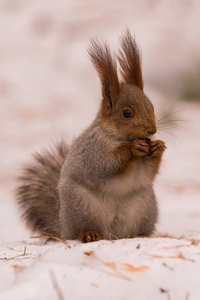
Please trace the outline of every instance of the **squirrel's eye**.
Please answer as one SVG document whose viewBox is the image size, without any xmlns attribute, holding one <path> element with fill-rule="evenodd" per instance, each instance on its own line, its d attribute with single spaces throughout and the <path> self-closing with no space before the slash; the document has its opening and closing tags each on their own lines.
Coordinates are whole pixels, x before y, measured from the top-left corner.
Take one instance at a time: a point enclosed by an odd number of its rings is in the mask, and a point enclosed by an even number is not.
<svg viewBox="0 0 200 300">
<path fill-rule="evenodd" d="M 126 118 L 131 118 L 132 116 L 131 112 L 129 111 L 131 110 L 127 110 L 127 109 L 123 111 L 123 116 Z"/>
</svg>

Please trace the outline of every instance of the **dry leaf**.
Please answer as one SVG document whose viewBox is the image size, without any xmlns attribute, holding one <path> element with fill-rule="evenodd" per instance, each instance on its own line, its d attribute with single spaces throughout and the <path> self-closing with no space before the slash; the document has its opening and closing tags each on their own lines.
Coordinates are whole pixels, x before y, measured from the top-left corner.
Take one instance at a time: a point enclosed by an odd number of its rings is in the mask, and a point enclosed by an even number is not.
<svg viewBox="0 0 200 300">
<path fill-rule="evenodd" d="M 110 267 L 115 270 L 116 270 L 116 263 L 112 262 L 110 263 L 105 263 L 105 265 Z"/>
<path fill-rule="evenodd" d="M 150 267 L 144 265 L 139 267 L 136 267 L 130 264 L 124 264 L 122 265 L 126 267 L 121 268 L 122 270 L 130 272 L 144 271 L 150 269 Z"/>
<path fill-rule="evenodd" d="M 16 264 L 11 266 L 14 268 L 17 269 L 23 268 L 19 265 Z"/>
<path fill-rule="evenodd" d="M 15 270 L 20 271 L 26 268 L 25 266 L 20 266 L 22 265 L 14 264 L 16 265 L 12 265 L 12 266 Z"/>
<path fill-rule="evenodd" d="M 195 246 L 199 244 L 199 243 L 200 242 L 195 239 L 191 239 L 191 245 L 195 245 Z"/>
<path fill-rule="evenodd" d="M 94 283 L 92 283 L 90 284 L 94 287 L 98 287 L 98 284 Z"/>
<path fill-rule="evenodd" d="M 90 256 L 90 255 L 94 255 L 95 253 L 95 251 L 87 251 L 83 252 L 84 254 Z"/>
<path fill-rule="evenodd" d="M 92 265 L 84 263 L 82 263 L 82 266 L 85 266 L 97 271 L 98 271 L 107 275 L 115 277 L 129 281 L 132 281 L 132 279 L 124 275 L 116 270 L 110 271 L 105 270 L 100 267 L 99 267 Z"/>
</svg>

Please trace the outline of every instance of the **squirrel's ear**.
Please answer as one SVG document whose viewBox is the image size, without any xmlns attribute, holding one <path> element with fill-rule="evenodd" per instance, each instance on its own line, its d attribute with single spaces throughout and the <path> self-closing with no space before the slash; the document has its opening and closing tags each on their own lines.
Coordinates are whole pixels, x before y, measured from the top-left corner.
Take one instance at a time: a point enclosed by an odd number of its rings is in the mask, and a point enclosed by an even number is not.
<svg viewBox="0 0 200 300">
<path fill-rule="evenodd" d="M 89 48 L 88 51 L 90 58 L 98 74 L 101 81 L 103 101 L 103 105 L 106 110 L 108 110 L 112 108 L 117 100 L 120 91 L 120 87 L 117 72 L 117 67 L 116 62 L 113 58 L 110 51 L 109 47 L 105 43 L 103 44 L 101 43 L 97 40 L 92 40 Z"/>
<path fill-rule="evenodd" d="M 122 36 L 121 41 L 121 46 L 122 50 L 119 51 L 119 55 L 118 58 L 121 68 L 121 74 L 125 82 L 129 84 L 133 84 L 137 86 L 143 90 L 143 80 L 142 75 L 141 58 L 139 50 L 135 40 L 131 35 L 129 30 L 127 28 L 127 30 L 124 36 Z"/>
</svg>

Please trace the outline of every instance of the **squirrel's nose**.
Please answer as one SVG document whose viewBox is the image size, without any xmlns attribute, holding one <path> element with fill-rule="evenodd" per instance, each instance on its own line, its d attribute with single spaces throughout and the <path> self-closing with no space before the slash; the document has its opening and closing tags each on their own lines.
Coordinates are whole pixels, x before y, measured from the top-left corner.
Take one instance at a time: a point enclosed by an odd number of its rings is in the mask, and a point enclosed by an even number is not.
<svg viewBox="0 0 200 300">
<path fill-rule="evenodd" d="M 156 126 L 151 126 L 153 127 L 148 127 L 147 129 L 147 133 L 150 134 L 154 134 L 158 131 L 157 130 Z"/>
</svg>

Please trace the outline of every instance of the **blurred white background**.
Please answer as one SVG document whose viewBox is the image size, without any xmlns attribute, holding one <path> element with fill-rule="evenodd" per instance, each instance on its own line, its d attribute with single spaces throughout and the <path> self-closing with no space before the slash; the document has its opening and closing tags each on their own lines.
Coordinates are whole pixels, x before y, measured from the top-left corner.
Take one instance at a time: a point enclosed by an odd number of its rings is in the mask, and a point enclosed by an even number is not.
<svg viewBox="0 0 200 300">
<path fill-rule="evenodd" d="M 47 148 L 49 144 L 62 138 L 69 142 L 83 130 L 93 119 L 98 109 L 101 97 L 99 80 L 87 54 L 87 47 L 91 38 L 98 37 L 108 40 L 114 52 L 118 52 L 118 37 L 128 28 L 136 37 L 142 51 L 145 91 L 155 105 L 160 116 L 179 110 L 173 117 L 177 122 L 172 126 L 166 125 L 165 132 L 160 133 L 160 138 L 167 141 L 167 149 L 160 176 L 156 182 L 156 186 L 161 212 L 158 230 L 180 235 L 187 230 L 200 230 L 200 202 L 199 198 L 200 186 L 200 125 L 199 121 L 200 109 L 200 2 L 193 0 L 145 0 L 87 1 L 19 0 L 0 0 L 0 6 L 0 236 L 1 240 L 13 240 L 28 235 L 20 221 L 15 205 L 13 192 L 20 167 L 29 160 L 33 151 Z"/>
</svg>

